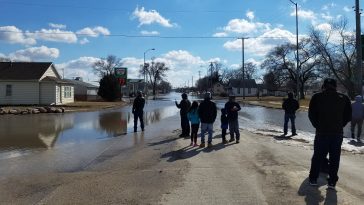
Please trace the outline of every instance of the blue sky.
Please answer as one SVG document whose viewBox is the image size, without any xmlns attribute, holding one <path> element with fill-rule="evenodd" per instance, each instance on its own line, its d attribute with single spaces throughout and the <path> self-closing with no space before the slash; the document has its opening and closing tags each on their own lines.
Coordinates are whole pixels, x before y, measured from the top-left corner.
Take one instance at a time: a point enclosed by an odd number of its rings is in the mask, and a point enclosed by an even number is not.
<svg viewBox="0 0 364 205">
<path fill-rule="evenodd" d="M 175 86 L 185 85 L 193 76 L 194 80 L 198 79 L 198 70 L 204 77 L 209 62 L 219 62 L 229 68 L 237 68 L 241 62 L 241 41 L 233 37 L 250 37 L 245 43 L 245 58 L 247 62 L 253 62 L 258 65 L 264 59 L 264 55 L 273 47 L 285 42 L 295 42 L 295 26 L 294 5 L 288 0 L 187 0 L 105 0 L 101 1 L 91 0 L 65 0 L 61 1 L 51 0 L 0 0 L 0 56 L 10 58 L 17 61 L 53 61 L 62 76 L 63 72 L 66 78 L 81 76 L 87 81 L 97 81 L 98 77 L 92 71 L 92 64 L 97 60 L 110 54 L 115 55 L 123 60 L 123 65 L 129 68 L 129 77 L 137 78 L 139 66 L 143 63 L 143 52 L 153 47 L 156 51 L 149 51 L 146 55 L 146 60 L 150 61 L 153 56 L 156 61 L 162 61 L 167 63 L 171 70 L 168 74 L 168 81 Z M 354 31 L 354 0 L 297 0 L 299 7 L 299 29 L 300 35 L 305 35 L 310 26 L 325 29 L 328 22 L 345 16 L 348 20 L 351 31 Z M 191 37 L 225 37 L 223 38 L 189 38 Z"/>
</svg>

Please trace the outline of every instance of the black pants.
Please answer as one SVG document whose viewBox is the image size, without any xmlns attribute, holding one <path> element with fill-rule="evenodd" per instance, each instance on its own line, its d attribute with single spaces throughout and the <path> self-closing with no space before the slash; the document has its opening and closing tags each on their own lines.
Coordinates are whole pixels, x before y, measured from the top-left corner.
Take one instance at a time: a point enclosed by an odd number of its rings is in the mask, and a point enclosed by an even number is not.
<svg viewBox="0 0 364 205">
<path fill-rule="evenodd" d="M 136 133 L 137 129 L 137 123 L 139 117 L 141 129 L 144 130 L 144 126 L 143 115 L 143 111 L 136 111 L 132 114 L 134 114 L 134 130 Z"/>
<path fill-rule="evenodd" d="M 190 126 L 189 121 L 187 117 L 187 113 L 186 115 L 180 115 L 181 117 L 181 121 L 182 135 L 187 136 L 190 134 Z"/>
<path fill-rule="evenodd" d="M 338 176 L 337 175 L 339 168 L 341 152 L 341 147 L 343 139 L 343 135 L 338 135 L 322 136 L 316 135 L 314 142 L 314 153 L 312 158 L 309 179 L 317 179 L 319 175 L 320 169 L 322 163 L 325 159 L 328 153 L 329 155 L 329 181 L 327 182 L 336 184 L 338 180 Z"/>
<path fill-rule="evenodd" d="M 197 135 L 198 137 L 197 133 L 198 135 L 199 124 L 191 124 L 191 131 L 192 129 L 191 134 L 191 142 L 197 143 Z"/>
<path fill-rule="evenodd" d="M 227 129 L 226 128 L 222 128 L 222 135 L 221 136 L 223 141 L 226 141 L 226 133 Z"/>
</svg>

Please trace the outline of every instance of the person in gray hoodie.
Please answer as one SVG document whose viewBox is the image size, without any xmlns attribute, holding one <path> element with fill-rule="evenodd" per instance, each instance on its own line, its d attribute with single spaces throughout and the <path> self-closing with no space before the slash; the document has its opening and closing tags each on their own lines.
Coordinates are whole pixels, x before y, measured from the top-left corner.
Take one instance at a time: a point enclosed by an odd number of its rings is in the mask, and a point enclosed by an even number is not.
<svg viewBox="0 0 364 205">
<path fill-rule="evenodd" d="M 360 142 L 361 142 L 360 136 L 361 134 L 363 121 L 364 113 L 364 107 L 362 103 L 362 96 L 359 95 L 355 97 L 355 102 L 351 104 L 352 108 L 352 112 L 351 129 L 351 135 L 354 140 L 355 138 L 355 128 L 357 125 L 357 141 Z"/>
</svg>

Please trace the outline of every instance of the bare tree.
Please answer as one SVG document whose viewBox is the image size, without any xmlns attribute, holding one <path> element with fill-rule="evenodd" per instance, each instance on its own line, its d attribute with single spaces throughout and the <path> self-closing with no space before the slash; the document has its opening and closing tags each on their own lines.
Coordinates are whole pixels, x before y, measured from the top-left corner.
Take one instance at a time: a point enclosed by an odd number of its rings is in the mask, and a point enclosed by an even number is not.
<svg viewBox="0 0 364 205">
<path fill-rule="evenodd" d="M 319 63 L 316 53 L 315 49 L 312 49 L 310 39 L 302 39 L 299 43 L 299 66 L 297 70 L 296 65 L 296 46 L 290 43 L 282 45 L 276 47 L 268 53 L 265 60 L 262 65 L 262 68 L 273 74 L 277 76 L 275 77 L 285 81 L 296 84 L 292 87 L 297 87 L 297 76 L 298 78 L 300 91 L 299 89 L 301 99 L 304 99 L 305 95 L 305 85 L 312 80 L 315 80 L 317 77 L 317 66 Z"/>
<path fill-rule="evenodd" d="M 348 93 L 351 98 L 355 97 L 355 92 L 354 73 L 356 57 L 355 41 L 355 37 L 354 33 L 347 31 L 347 19 L 341 19 L 340 21 L 331 23 L 329 30 L 324 31 L 312 28 L 310 33 L 310 37 L 312 40 L 312 47 L 315 49 L 319 56 L 321 68 L 322 73 L 327 75 L 329 77 L 334 77 L 344 86 Z"/>
<path fill-rule="evenodd" d="M 141 67 L 139 71 L 142 74 L 146 73 L 149 78 L 149 82 L 152 86 L 153 92 L 154 99 L 156 94 L 156 89 L 159 82 L 161 82 L 166 75 L 166 72 L 170 69 L 164 64 L 166 63 L 159 62 L 155 62 L 157 63 L 152 62 L 151 64 L 146 64 L 145 67 Z"/>
<path fill-rule="evenodd" d="M 105 58 L 103 58 L 97 61 L 93 64 L 93 71 L 101 77 L 112 74 L 114 74 L 114 68 L 117 67 L 121 66 L 122 64 L 120 59 L 113 55 L 109 55 Z"/>
</svg>

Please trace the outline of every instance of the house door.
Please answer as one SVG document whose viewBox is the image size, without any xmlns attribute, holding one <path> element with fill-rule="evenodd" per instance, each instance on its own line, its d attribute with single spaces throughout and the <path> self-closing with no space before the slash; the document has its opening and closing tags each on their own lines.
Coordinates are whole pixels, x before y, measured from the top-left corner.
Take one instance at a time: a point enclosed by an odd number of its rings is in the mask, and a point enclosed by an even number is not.
<svg viewBox="0 0 364 205">
<path fill-rule="evenodd" d="M 56 88 L 56 102 L 57 106 L 59 104 L 61 104 L 61 95 L 62 97 L 61 93 L 62 95 L 61 91 L 60 86 L 57 85 Z"/>
</svg>

